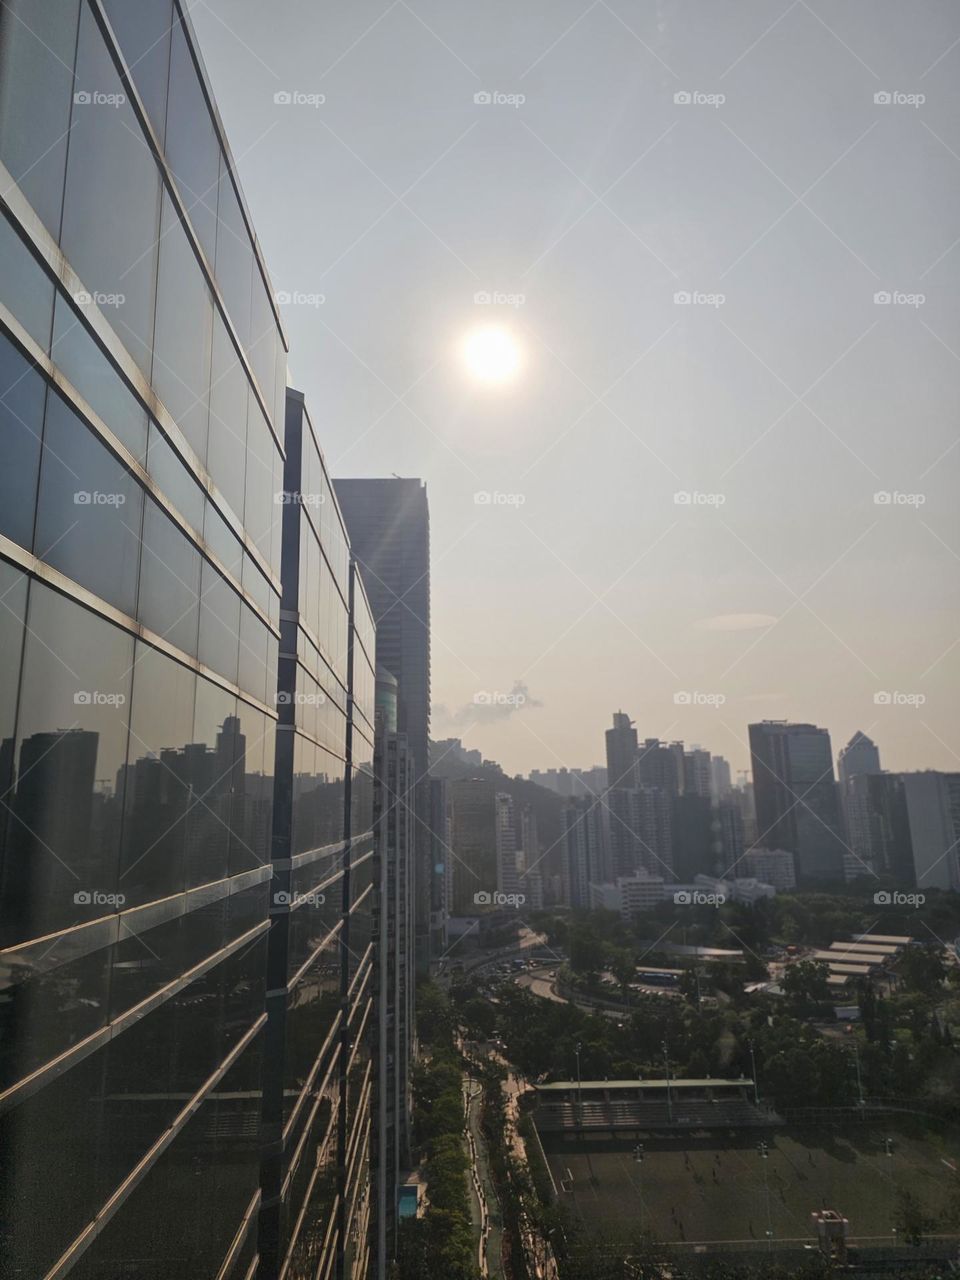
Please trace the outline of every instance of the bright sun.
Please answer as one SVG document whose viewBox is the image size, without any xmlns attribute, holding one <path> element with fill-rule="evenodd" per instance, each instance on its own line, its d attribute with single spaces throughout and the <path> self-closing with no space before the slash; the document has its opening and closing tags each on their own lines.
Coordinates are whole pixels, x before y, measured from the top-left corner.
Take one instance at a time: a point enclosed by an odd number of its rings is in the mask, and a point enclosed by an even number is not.
<svg viewBox="0 0 960 1280">
<path fill-rule="evenodd" d="M 473 330 L 464 338 L 461 351 L 464 363 L 469 373 L 479 381 L 491 384 L 507 383 L 517 375 L 521 362 L 521 350 L 513 335 L 502 327 L 491 325 Z"/>
</svg>

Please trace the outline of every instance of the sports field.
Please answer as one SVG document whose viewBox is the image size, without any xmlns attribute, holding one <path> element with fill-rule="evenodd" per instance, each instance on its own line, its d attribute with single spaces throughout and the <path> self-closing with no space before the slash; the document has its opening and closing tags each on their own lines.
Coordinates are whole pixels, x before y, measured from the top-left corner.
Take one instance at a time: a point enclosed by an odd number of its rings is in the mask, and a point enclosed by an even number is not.
<svg viewBox="0 0 960 1280">
<path fill-rule="evenodd" d="M 646 1142 L 642 1164 L 635 1161 L 631 1144 L 575 1146 L 551 1135 L 545 1150 L 562 1203 L 573 1206 L 592 1230 L 628 1237 L 642 1227 L 666 1242 L 724 1243 L 765 1241 L 769 1229 L 774 1241 L 813 1241 L 810 1214 L 822 1208 L 834 1209 L 848 1218 L 850 1240 L 891 1241 L 903 1189 L 914 1193 L 928 1214 L 937 1217 L 945 1208 L 957 1175 L 949 1167 L 960 1159 L 960 1142 L 915 1129 L 911 1132 L 862 1124 L 841 1128 L 792 1128 L 688 1143 L 686 1148 Z M 756 1147 L 762 1136 L 768 1142 L 768 1159 L 762 1159 Z M 893 1154 L 885 1154 L 885 1137 L 893 1138 Z"/>
</svg>

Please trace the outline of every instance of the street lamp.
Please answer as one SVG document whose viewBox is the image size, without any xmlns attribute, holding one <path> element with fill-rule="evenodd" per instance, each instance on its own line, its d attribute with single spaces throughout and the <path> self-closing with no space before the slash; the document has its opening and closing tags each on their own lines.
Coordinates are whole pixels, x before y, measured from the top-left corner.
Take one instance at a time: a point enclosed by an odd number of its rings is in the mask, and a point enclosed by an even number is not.
<svg viewBox="0 0 960 1280">
<path fill-rule="evenodd" d="M 662 1044 L 662 1048 L 664 1056 L 667 1092 L 668 1112 L 669 1121 L 672 1123 L 673 1118 L 672 1107 L 672 1100 L 670 1082 L 670 1069 L 667 1044 L 665 1040 Z"/>
<path fill-rule="evenodd" d="M 855 1041 L 852 1045 L 856 1071 L 859 1102 L 859 1106 L 863 1107 L 865 1103 L 863 1091 L 858 1047 Z"/>
<path fill-rule="evenodd" d="M 577 1101 L 578 1123 L 582 1132 L 582 1090 L 581 1067 L 581 1061 L 580 1057 L 582 1044 L 578 1041 L 575 1048 L 577 1068 Z"/>
<path fill-rule="evenodd" d="M 644 1158 L 644 1144 L 638 1143 L 634 1150 L 634 1159 L 637 1165 L 638 1181 L 638 1191 L 640 1211 L 640 1230 L 642 1235 L 644 1227 L 644 1208 L 642 1178 L 642 1166 Z"/>
<path fill-rule="evenodd" d="M 759 1106 L 759 1098 L 757 1078 L 756 1062 L 755 1057 L 754 1043 L 751 1039 L 749 1043 L 749 1048 L 751 1060 L 753 1081 L 754 1086 L 755 1104 Z"/>
</svg>

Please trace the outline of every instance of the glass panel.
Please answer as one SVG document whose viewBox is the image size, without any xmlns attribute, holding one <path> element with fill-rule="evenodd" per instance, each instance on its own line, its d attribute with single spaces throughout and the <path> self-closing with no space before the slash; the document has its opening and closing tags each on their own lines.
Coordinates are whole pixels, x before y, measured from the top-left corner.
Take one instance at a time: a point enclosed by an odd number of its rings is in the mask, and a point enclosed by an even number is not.
<svg viewBox="0 0 960 1280">
<path fill-rule="evenodd" d="M 199 551 L 153 501 L 147 498 L 144 518 L 142 566 L 138 616 L 145 625 L 191 656 L 196 657 L 198 640 L 201 557 Z"/>
<path fill-rule="evenodd" d="M 227 876 L 231 831 L 240 827 L 237 806 L 242 805 L 244 765 L 246 742 L 237 713 L 236 698 L 202 677 L 198 681 L 192 751 L 196 760 L 196 773 L 193 788 L 194 803 L 190 812 L 188 824 L 189 863 L 187 872 L 189 883 L 194 886 Z"/>
<path fill-rule="evenodd" d="M 202 533 L 204 500 L 203 491 L 188 468 L 154 423 L 151 422 L 147 470 L 163 493 L 198 534 Z"/>
<path fill-rule="evenodd" d="M 266 701 L 267 696 L 266 683 L 267 631 L 266 625 L 244 604 L 241 608 L 240 634 L 239 673 L 238 683 L 240 687 L 261 701 Z"/>
<path fill-rule="evenodd" d="M 237 767 L 234 780 L 234 793 L 230 817 L 231 837 L 229 871 L 231 875 L 267 865 L 269 858 L 270 821 L 272 808 L 274 721 L 242 701 L 238 702 L 239 731 L 237 738 Z"/>
<path fill-rule="evenodd" d="M 5 945 L 110 914 L 118 905 L 107 898 L 117 893 L 117 865 L 133 647 L 133 637 L 35 581 L 31 584 L 16 751 L 17 784 L 10 801 L 11 825 L 2 896 L 6 921 L 13 936 Z"/>
<path fill-rule="evenodd" d="M 180 20 L 173 28 L 170 68 L 170 86 L 165 149 L 167 159 L 205 254 L 212 268 L 215 254 L 220 147 Z"/>
<path fill-rule="evenodd" d="M 182 891 L 186 884 L 187 814 L 198 787 L 206 784 L 200 750 L 192 747 L 196 674 L 145 644 L 138 642 L 133 677 L 129 761 L 126 767 L 125 814 L 119 883 L 130 905 L 155 900 Z"/>
<path fill-rule="evenodd" d="M 72 1271 L 77 1280 L 100 1280 L 104 1277 L 134 1274 L 134 1266 L 141 1275 L 214 1277 L 218 1272 L 259 1182 L 258 1131 L 262 1035 L 251 1044 L 213 1092 L 206 1096 L 186 1126 Z M 144 1273 L 140 1259 L 150 1258 L 149 1270 Z"/>
<path fill-rule="evenodd" d="M 157 137 L 163 144 L 170 52 L 170 32 L 173 0 L 104 0 L 104 7 L 123 56 Z"/>
<path fill-rule="evenodd" d="M 240 583 L 244 552 L 241 544 L 232 530 L 226 523 L 209 498 L 206 504 L 204 531 L 204 538 L 213 554 L 219 558 L 224 568 L 230 571 Z"/>
<path fill-rule="evenodd" d="M 141 464 L 146 456 L 148 418 L 145 410 L 63 295 L 58 293 L 55 307 L 53 345 L 52 352 L 54 361 L 84 399 Z"/>
<path fill-rule="evenodd" d="M 199 660 L 227 679 L 235 683 L 237 679 L 239 642 L 240 598 L 208 561 L 204 561 L 202 568 L 199 646 Z"/>
<path fill-rule="evenodd" d="M 246 449 L 247 401 L 249 390 L 248 378 L 218 311 L 214 315 L 212 381 L 210 395 L 210 419 L 206 461 L 207 470 L 238 518 L 243 516 L 244 476 Z"/>
<path fill-rule="evenodd" d="M 54 239 L 59 233 L 71 105 L 74 91 L 73 74 L 79 4 L 79 0 L 56 0 L 40 5 L 33 0 L 6 0 L 0 8 L 0 157 Z"/>
<path fill-rule="evenodd" d="M 131 616 L 135 615 L 143 491 L 134 479 L 58 395 L 52 392 L 48 395 L 37 523 L 37 549 L 46 561 Z"/>
<path fill-rule="evenodd" d="M 0 671 L 6 673 L 0 684 L 0 891 L 6 882 L 5 866 L 10 830 L 13 820 L 8 811 L 13 802 L 11 793 L 15 777 L 14 745 L 16 712 L 24 631 L 23 622 L 26 607 L 28 578 L 22 571 L 4 562 L 0 562 L 0 598 L 6 607 L 0 610 Z M 5 900 L 0 892 L 0 937 L 2 937 L 2 922 L 9 914 Z"/>
<path fill-rule="evenodd" d="M 45 382 L 36 370 L 19 352 L 7 338 L 0 334 L 0 459 L 0 532 L 28 549 L 32 547 L 45 392 Z"/>
<path fill-rule="evenodd" d="M 255 399 L 251 394 L 247 439 L 247 465 L 245 491 L 244 524 L 248 533 L 264 557 L 271 561 L 273 520 L 280 517 L 282 506 L 274 501 L 274 495 L 282 489 L 282 482 L 275 484 L 273 465 L 274 461 L 275 445 L 264 417 Z"/>
<path fill-rule="evenodd" d="M 121 82 L 89 8 L 85 5 L 81 15 L 77 64 L 77 98 L 72 123 L 61 243 L 66 256 L 146 376 L 151 366 L 160 194 L 158 167 L 144 139 L 132 107 L 125 99 Z"/>
<path fill-rule="evenodd" d="M 3 288 L 1 301 L 6 305 L 28 333 L 44 351 L 49 351 L 54 289 L 52 281 L 7 218 L 0 215 L 0 261 L 3 265 Z"/>
<path fill-rule="evenodd" d="M 275 344 L 277 340 L 277 321 L 258 266 L 255 265 L 253 277 L 250 361 L 268 409 L 272 412 L 275 401 L 275 383 L 276 371 Z"/>
<path fill-rule="evenodd" d="M 252 246 L 232 180 L 222 163 L 219 186 L 216 262 L 216 277 L 231 322 L 245 350 L 249 349 L 251 321 L 251 294 L 254 265 Z"/>
<path fill-rule="evenodd" d="M 160 397 L 199 458 L 206 458 L 209 385 L 211 373 L 213 302 L 198 262 L 169 196 L 164 192 L 156 323 L 156 344 L 153 367 L 153 383 Z"/>
</svg>

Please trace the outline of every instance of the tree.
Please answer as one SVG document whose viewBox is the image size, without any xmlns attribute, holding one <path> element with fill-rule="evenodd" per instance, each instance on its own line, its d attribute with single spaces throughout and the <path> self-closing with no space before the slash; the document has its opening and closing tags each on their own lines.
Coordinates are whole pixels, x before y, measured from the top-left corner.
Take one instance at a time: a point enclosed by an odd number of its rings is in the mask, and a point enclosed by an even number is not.
<svg viewBox="0 0 960 1280">
<path fill-rule="evenodd" d="M 570 932 L 569 945 L 570 964 L 573 971 L 593 976 L 601 969 L 604 958 L 604 946 L 599 936 L 588 923 L 580 923 Z"/>
<path fill-rule="evenodd" d="M 938 993 L 946 974 L 946 970 L 940 949 L 932 947 L 908 947 L 899 958 L 896 968 L 897 973 L 904 985 L 910 990 L 932 996 Z"/>
</svg>

